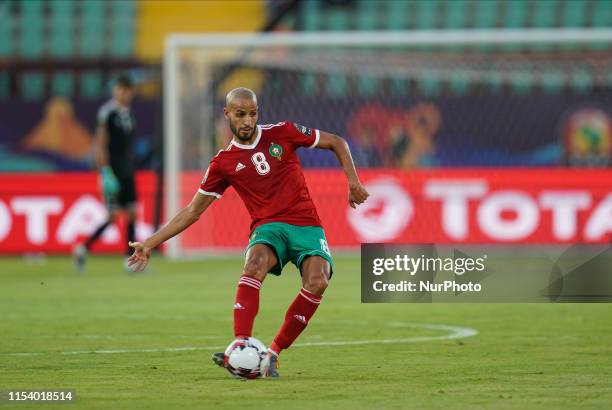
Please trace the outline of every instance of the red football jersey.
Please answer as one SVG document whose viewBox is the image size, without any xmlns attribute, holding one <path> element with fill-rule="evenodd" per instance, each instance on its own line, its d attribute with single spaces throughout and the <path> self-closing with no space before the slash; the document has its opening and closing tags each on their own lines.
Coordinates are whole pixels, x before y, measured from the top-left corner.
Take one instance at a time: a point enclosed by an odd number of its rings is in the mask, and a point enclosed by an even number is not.
<svg viewBox="0 0 612 410">
<path fill-rule="evenodd" d="M 298 147 L 314 148 L 318 143 L 320 134 L 319 130 L 288 122 L 281 122 L 276 124 L 264 125 L 257 125 L 255 141 L 250 145 L 242 144 L 233 140 L 225 150 L 221 150 L 211 161 L 199 189 L 200 194 L 211 195 L 220 198 L 228 186 L 232 185 L 242 199 L 252 218 L 251 231 L 261 224 L 272 222 L 281 222 L 301 226 L 321 226 L 315 206 L 310 196 L 296 151 Z"/>
</svg>

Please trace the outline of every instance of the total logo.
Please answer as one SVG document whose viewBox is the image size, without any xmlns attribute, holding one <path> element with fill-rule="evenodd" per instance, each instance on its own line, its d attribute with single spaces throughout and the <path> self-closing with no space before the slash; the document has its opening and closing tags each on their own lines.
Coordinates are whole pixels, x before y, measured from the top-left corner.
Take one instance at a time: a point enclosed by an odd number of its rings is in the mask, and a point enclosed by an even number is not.
<svg viewBox="0 0 612 410">
<path fill-rule="evenodd" d="M 510 186 L 506 189 L 492 188 L 487 180 L 477 178 L 427 179 L 411 192 L 399 181 L 390 177 L 383 177 L 364 184 L 371 197 L 356 210 L 349 209 L 347 213 L 348 223 L 362 242 L 409 241 L 455 241 L 486 240 L 504 242 L 516 242 L 530 240 L 535 234 L 541 242 L 575 241 L 597 242 L 605 240 L 612 232 L 612 192 L 596 193 L 588 189 L 558 189 L 542 187 L 519 188 Z M 415 229 L 411 229 L 418 218 L 423 218 Z"/>
<path fill-rule="evenodd" d="M 367 201 L 359 206 L 354 210 L 348 208 L 347 218 L 350 225 L 363 242 L 383 242 L 392 240 L 399 236 L 413 218 L 414 208 L 411 198 L 398 181 L 390 177 L 376 180 L 364 185 L 370 195 Z"/>
<path fill-rule="evenodd" d="M 39 196 L 15 196 L 5 201 L 0 198 L 0 242 L 10 239 L 12 233 L 19 236 L 22 231 L 25 235 L 25 240 L 29 245 L 41 246 L 52 243 L 62 246 L 73 245 L 78 238 L 89 235 L 95 227 L 104 222 L 107 217 L 107 212 L 102 202 L 92 195 L 81 195 L 74 201 L 69 201 L 61 196 L 49 195 L 41 195 Z M 106 230 L 100 239 L 106 244 L 114 244 L 120 241 L 121 236 L 117 227 L 113 225 Z M 152 225 L 137 220 L 136 227 L 137 237 L 145 237 L 150 235 L 153 230 Z M 16 226 L 17 221 L 20 225 L 25 224 L 25 226 Z"/>
</svg>

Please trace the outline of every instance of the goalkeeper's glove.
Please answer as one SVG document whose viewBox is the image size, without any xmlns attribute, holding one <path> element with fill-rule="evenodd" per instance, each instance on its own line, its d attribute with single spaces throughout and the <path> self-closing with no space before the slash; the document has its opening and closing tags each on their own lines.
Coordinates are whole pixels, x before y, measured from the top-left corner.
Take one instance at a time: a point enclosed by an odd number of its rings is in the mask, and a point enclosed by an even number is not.
<svg viewBox="0 0 612 410">
<path fill-rule="evenodd" d="M 103 193 L 106 198 L 114 197 L 118 193 L 119 189 L 119 183 L 117 178 L 114 174 L 112 170 L 109 166 L 105 166 L 101 168 L 101 184 Z"/>
</svg>

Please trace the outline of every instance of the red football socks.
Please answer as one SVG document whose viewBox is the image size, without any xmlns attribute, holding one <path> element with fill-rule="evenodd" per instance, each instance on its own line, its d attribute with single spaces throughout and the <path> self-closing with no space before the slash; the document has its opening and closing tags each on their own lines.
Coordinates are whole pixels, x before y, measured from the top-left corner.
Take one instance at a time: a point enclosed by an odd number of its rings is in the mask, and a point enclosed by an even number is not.
<svg viewBox="0 0 612 410">
<path fill-rule="evenodd" d="M 274 354 L 278 355 L 283 349 L 287 349 L 293 343 L 306 327 L 308 322 L 317 309 L 321 301 L 321 296 L 317 296 L 303 288 L 302 288 L 297 296 L 286 312 L 285 320 L 279 332 L 274 339 L 270 346 L 269 350 Z"/>
<path fill-rule="evenodd" d="M 252 335 L 253 324 L 259 308 L 259 295 L 262 282 L 252 276 L 242 275 L 239 280 L 238 287 L 233 310 L 234 314 L 234 333 L 236 338 L 246 338 Z"/>
</svg>

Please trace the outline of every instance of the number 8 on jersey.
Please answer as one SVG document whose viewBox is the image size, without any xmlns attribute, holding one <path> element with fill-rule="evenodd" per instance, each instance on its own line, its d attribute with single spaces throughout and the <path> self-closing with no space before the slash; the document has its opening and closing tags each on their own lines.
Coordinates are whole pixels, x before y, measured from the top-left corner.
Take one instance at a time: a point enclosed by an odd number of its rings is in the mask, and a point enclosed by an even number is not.
<svg viewBox="0 0 612 410">
<path fill-rule="evenodd" d="M 255 166 L 257 172 L 261 175 L 265 175 L 269 173 L 270 171 L 270 166 L 266 159 L 265 155 L 261 152 L 256 152 L 251 158 L 252 161 Z"/>
</svg>

